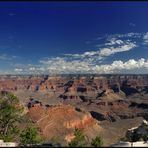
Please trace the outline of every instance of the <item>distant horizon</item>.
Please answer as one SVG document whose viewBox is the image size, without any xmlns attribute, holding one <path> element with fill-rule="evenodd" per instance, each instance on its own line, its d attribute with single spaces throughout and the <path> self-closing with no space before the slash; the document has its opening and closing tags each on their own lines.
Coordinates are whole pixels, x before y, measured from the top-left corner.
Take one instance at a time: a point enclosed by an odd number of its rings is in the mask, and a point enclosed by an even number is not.
<svg viewBox="0 0 148 148">
<path fill-rule="evenodd" d="M 82 76 L 102 76 L 117 75 L 124 75 L 122 76 L 127 75 L 148 75 L 148 74 L 134 74 L 130 73 L 124 74 L 126 73 L 120 74 L 115 73 L 111 74 L 0 74 L 0 78 L 2 76 L 52 76 L 50 77 L 55 76 L 68 76 L 66 75 L 72 76 L 70 75 L 75 76 L 79 75 Z"/>
<path fill-rule="evenodd" d="M 148 27 L 148 2 L 103 2 L 104 1 L 98 2 L 73 2 L 75 1 L 67 2 L 29 2 L 0 2 L 0 60 L 0 75 L 14 75 L 18 74 L 23 75 L 50 75 L 73 74 L 148 74 Z"/>
</svg>

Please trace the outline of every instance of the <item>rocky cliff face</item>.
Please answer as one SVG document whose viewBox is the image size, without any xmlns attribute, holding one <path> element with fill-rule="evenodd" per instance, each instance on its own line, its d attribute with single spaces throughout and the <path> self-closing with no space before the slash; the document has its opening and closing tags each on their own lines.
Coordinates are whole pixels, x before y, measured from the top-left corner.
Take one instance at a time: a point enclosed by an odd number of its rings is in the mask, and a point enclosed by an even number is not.
<svg viewBox="0 0 148 148">
<path fill-rule="evenodd" d="M 35 93 L 39 92 L 41 93 L 47 94 L 50 99 L 52 98 L 57 99 L 65 104 L 70 104 L 76 107 L 83 108 L 88 111 L 96 118 L 100 120 L 106 119 L 111 121 L 115 121 L 119 119 L 129 118 L 133 118 L 136 116 L 141 116 L 148 119 L 147 106 L 148 108 L 148 99 L 147 101 L 148 93 L 148 75 L 103 75 L 101 76 L 82 76 L 78 77 L 74 76 L 66 76 L 68 77 L 57 76 L 53 77 L 49 76 L 0 76 L 0 90 L 10 91 L 15 92 L 20 90 L 23 91 L 30 91 Z M 77 121 L 77 125 L 81 126 L 82 123 Z M 67 125 L 72 126 L 70 120 L 68 125 L 68 122 Z"/>
<path fill-rule="evenodd" d="M 81 127 L 82 129 L 86 126 L 92 123 L 93 123 L 94 120 L 90 114 L 85 115 L 82 119 L 73 120 L 73 119 L 70 121 L 65 122 L 64 125 L 67 129 L 73 128 L 71 129 L 78 128 L 80 129 Z"/>
<path fill-rule="evenodd" d="M 138 117 L 144 117 L 146 120 L 148 116 L 148 103 L 137 103 L 132 101 L 122 100 L 115 100 L 117 101 L 107 102 L 101 102 L 97 104 L 98 110 L 97 108 L 92 111 L 91 112 L 92 116 L 97 119 L 101 121 L 102 120 L 108 120 L 112 122 L 123 119 L 126 119 Z"/>
<path fill-rule="evenodd" d="M 10 76 L 11 77 L 0 77 L 0 90 L 6 90 L 10 91 L 23 90 L 40 91 L 56 91 L 54 90 L 59 91 L 63 91 L 62 87 L 61 86 L 64 82 L 63 83 L 63 78 L 53 77 L 55 78 L 51 77 L 47 79 L 46 77 L 40 76 L 29 76 L 31 77 L 27 76 L 18 76 L 14 77 Z"/>
<path fill-rule="evenodd" d="M 128 96 L 132 94 L 133 93 L 147 93 L 148 91 L 148 76 L 143 75 L 137 76 L 132 75 L 130 76 L 123 76 L 113 75 L 115 76 L 111 76 L 85 77 L 81 77 L 77 78 L 73 77 L 64 77 L 34 76 L 15 76 L 17 77 L 10 76 L 0 77 L 0 90 L 5 90 L 14 91 L 24 89 L 22 90 L 41 91 L 48 91 L 59 92 L 63 94 L 62 98 L 66 97 L 70 99 L 77 95 L 78 94 L 85 94 L 89 95 L 94 94 L 98 96 L 108 95 L 112 93 L 118 93 L 122 91 L 123 92 Z"/>
<path fill-rule="evenodd" d="M 40 129 L 43 136 L 47 139 L 49 139 L 53 137 L 58 135 L 62 137 L 64 137 L 64 139 L 69 141 L 69 136 L 72 135 L 73 132 L 75 128 L 80 128 L 84 129 L 93 127 L 94 124 L 95 126 L 97 122 L 89 113 L 83 112 L 79 112 L 75 110 L 75 108 L 69 105 L 64 105 L 62 104 L 54 106 L 47 107 L 43 106 L 39 103 L 35 103 L 31 108 L 29 108 L 28 114 L 37 125 Z"/>
</svg>

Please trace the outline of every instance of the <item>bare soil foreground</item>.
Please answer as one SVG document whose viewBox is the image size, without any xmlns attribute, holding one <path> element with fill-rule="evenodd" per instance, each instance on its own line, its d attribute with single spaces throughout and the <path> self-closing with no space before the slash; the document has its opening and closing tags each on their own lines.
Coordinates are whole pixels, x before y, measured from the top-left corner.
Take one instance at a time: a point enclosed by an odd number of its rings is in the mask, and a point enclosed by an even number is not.
<svg viewBox="0 0 148 148">
<path fill-rule="evenodd" d="M 136 118 L 131 119 L 127 119 L 121 120 L 115 122 L 109 123 L 111 122 L 105 121 L 101 122 L 100 125 L 103 129 L 104 130 L 100 131 L 100 135 L 101 135 L 104 141 L 104 146 L 109 146 L 115 143 L 120 140 L 120 138 L 124 137 L 127 130 L 127 129 L 131 129 L 130 128 L 139 126 L 142 122 L 143 118 L 139 117 Z"/>
</svg>

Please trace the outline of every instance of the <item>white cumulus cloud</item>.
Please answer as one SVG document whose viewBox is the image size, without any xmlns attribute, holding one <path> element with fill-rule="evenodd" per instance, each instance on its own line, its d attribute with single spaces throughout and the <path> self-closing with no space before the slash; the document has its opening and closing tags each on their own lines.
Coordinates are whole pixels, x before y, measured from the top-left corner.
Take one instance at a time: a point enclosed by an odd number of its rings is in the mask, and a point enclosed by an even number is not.
<svg viewBox="0 0 148 148">
<path fill-rule="evenodd" d="M 110 64 L 106 64 L 102 65 L 96 64 L 91 61 L 79 61 L 81 60 L 68 61 L 63 58 L 58 58 L 54 59 L 49 59 L 46 61 L 42 61 L 42 66 L 46 72 L 51 73 L 57 73 L 61 74 L 68 73 L 96 73 L 100 74 L 107 73 L 115 73 L 126 72 L 134 70 L 137 70 L 138 73 L 139 69 L 143 69 L 148 71 L 148 59 L 147 62 L 144 58 L 138 59 L 140 60 L 129 59 L 128 61 L 124 62 L 120 60 L 118 61 L 114 61 Z"/>
</svg>

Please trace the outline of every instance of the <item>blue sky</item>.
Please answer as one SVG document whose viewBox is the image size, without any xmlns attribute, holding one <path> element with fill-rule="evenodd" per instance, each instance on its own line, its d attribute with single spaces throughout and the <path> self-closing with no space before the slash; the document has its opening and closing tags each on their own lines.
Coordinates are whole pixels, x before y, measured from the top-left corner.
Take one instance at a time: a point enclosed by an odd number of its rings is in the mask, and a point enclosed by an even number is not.
<svg viewBox="0 0 148 148">
<path fill-rule="evenodd" d="M 40 74 L 83 73 L 148 73 L 148 2 L 0 2 L 0 74 L 31 74 L 36 73 Z"/>
</svg>

